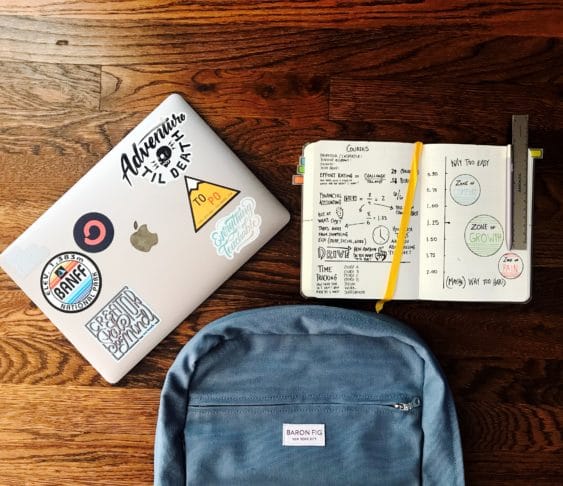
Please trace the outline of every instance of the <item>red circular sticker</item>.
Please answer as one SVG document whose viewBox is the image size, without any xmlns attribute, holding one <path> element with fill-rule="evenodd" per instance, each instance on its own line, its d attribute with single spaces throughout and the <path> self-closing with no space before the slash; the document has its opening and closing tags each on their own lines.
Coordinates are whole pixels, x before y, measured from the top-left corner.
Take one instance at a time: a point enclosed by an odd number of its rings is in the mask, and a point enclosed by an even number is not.
<svg viewBox="0 0 563 486">
<path fill-rule="evenodd" d="M 114 236 L 114 229 L 113 225 L 108 217 L 100 213 L 92 212 L 83 215 L 77 221 L 74 226 L 73 233 L 74 239 L 77 245 L 83 250 L 87 252 L 94 253 L 100 252 L 106 249 L 112 243 Z"/>
<path fill-rule="evenodd" d="M 499 261 L 498 266 L 499 271 L 502 276 L 508 279 L 514 279 L 520 276 L 523 270 L 523 263 L 522 258 L 518 255 L 514 253 L 510 252 L 502 255 Z"/>
</svg>

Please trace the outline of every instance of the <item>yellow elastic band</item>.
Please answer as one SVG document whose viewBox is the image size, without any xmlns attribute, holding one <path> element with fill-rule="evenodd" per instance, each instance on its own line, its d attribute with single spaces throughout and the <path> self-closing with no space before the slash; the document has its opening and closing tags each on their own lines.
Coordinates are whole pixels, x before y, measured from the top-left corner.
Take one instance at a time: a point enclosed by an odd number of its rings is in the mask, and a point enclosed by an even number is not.
<svg viewBox="0 0 563 486">
<path fill-rule="evenodd" d="M 375 309 L 378 313 L 383 309 L 384 303 L 392 299 L 394 294 L 403 252 L 404 244 L 410 218 L 418 177 L 418 166 L 423 146 L 423 142 L 415 142 L 411 163 L 410 175 L 400 223 L 396 246 L 394 251 L 389 274 L 387 286 L 383 299 L 379 300 L 375 305 Z"/>
</svg>

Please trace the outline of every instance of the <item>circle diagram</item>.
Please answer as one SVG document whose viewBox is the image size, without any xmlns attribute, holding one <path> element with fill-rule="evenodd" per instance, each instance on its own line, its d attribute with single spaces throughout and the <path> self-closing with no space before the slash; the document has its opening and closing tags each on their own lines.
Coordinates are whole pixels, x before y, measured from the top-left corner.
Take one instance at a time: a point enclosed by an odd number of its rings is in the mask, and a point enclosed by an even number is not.
<svg viewBox="0 0 563 486">
<path fill-rule="evenodd" d="M 47 262 L 41 274 L 41 288 L 44 298 L 57 310 L 68 313 L 74 313 L 82 311 L 89 307 L 96 301 L 101 289 L 101 276 L 97 266 L 91 259 L 84 255 L 76 252 L 65 252 L 57 255 Z"/>
<path fill-rule="evenodd" d="M 501 247 L 504 241 L 504 234 L 503 229 L 499 221 L 490 215 L 479 215 L 470 220 L 465 229 L 465 242 L 470 251 L 475 254 L 482 257 L 486 257 L 496 254 Z"/>
<path fill-rule="evenodd" d="M 522 274 L 524 266 L 523 262 L 521 257 L 514 253 L 511 252 L 503 254 L 499 260 L 498 266 L 499 272 L 504 278 L 513 279 L 518 278 Z"/>
<path fill-rule="evenodd" d="M 382 225 L 377 225 L 374 229 L 372 233 L 372 237 L 374 242 L 378 245 L 384 245 L 389 239 L 390 234 L 389 230 L 386 226 Z"/>
<path fill-rule="evenodd" d="M 477 179 L 471 175 L 467 174 L 462 174 L 455 177 L 450 184 L 450 195 L 455 202 L 463 206 L 468 206 L 474 204 L 478 199 L 480 195 L 480 185 Z"/>
</svg>

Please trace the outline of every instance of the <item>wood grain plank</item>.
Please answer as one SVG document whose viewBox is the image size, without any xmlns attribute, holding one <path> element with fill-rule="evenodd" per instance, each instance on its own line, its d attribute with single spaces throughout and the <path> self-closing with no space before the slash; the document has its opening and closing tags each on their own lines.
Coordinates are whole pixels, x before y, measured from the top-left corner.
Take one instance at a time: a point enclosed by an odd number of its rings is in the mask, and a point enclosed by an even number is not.
<svg viewBox="0 0 563 486">
<path fill-rule="evenodd" d="M 225 25 L 178 25 L 166 20 L 100 20 L 40 17 L 23 17 L 0 15 L 0 60 L 9 61 L 110 65 L 153 64 L 180 64 L 212 69 L 249 69 L 268 68 L 283 69 L 320 75 L 358 73 L 367 76 L 394 75 L 437 76 L 443 79 L 452 76 L 470 78 L 476 75 L 488 80 L 521 80 L 551 82 L 561 81 L 561 35 L 541 37 L 533 36 L 518 37 L 512 30 L 501 35 L 494 31 L 483 31 L 473 24 L 445 27 L 424 20 L 424 26 L 385 27 L 373 29 L 310 28 L 280 27 L 270 22 L 259 25 L 229 23 Z"/>
<path fill-rule="evenodd" d="M 241 70 L 236 71 L 187 69 L 182 67 L 162 66 L 112 66 L 104 67 L 102 77 L 101 110 L 130 111 L 149 110 L 155 107 L 155 100 L 162 99 L 172 92 L 181 93 L 196 106 L 204 106 L 208 115 L 230 117 L 240 117 L 243 113 L 246 118 L 268 118 L 297 120 L 301 118 L 326 119 L 328 115 L 328 77 L 295 73 L 278 73 L 265 71 Z"/>
<path fill-rule="evenodd" d="M 483 357 L 481 358 L 449 358 L 442 361 L 442 365 L 454 396 L 459 403 L 480 402 L 525 404 L 532 405 L 557 407 L 563 398 L 563 390 L 559 384 L 563 381 L 563 365 L 559 359 L 547 360 L 541 359 Z"/>
<path fill-rule="evenodd" d="M 485 127 L 498 123 L 502 120 L 510 120 L 513 113 L 525 113 L 530 115 L 530 124 L 534 129 L 559 130 L 563 129 L 563 103 L 558 89 L 553 86 L 537 84 L 533 87 L 503 83 L 474 84 L 419 81 L 390 81 L 351 79 L 334 76 L 331 80 L 330 105 L 330 118 L 336 120 L 357 120 L 370 121 L 391 120 L 417 122 L 424 122 L 430 120 L 439 120 L 443 123 L 464 126 L 479 124 Z"/>
<path fill-rule="evenodd" d="M 458 404 L 457 408 L 460 424 L 461 435 L 465 438 L 463 445 L 465 453 L 477 452 L 495 452 L 506 451 L 520 453 L 546 453 L 560 454 L 563 449 L 563 439 L 561 431 L 563 424 L 563 412 L 559 406 L 533 406 L 513 403 L 485 402 L 481 401 L 470 403 L 463 402 Z"/>
<path fill-rule="evenodd" d="M 278 76 L 286 76 L 288 72 L 311 76 L 333 76 L 337 75 L 363 79 L 397 79 L 447 81 L 458 80 L 463 83 L 504 82 L 531 84 L 561 84 L 563 80 L 563 43 L 560 39 L 527 37 L 491 37 L 479 35 L 459 35 L 449 32 L 432 32 L 424 31 L 400 37 L 393 31 L 383 35 L 376 33 L 376 37 L 364 39 L 363 45 L 357 45 L 346 55 L 342 55 L 343 46 L 332 45 L 323 56 L 328 61 L 323 63 L 311 63 L 312 59 L 306 59 L 301 66 L 297 65 L 303 54 L 297 51 L 294 59 L 276 60 L 277 52 L 271 52 L 271 61 L 268 65 L 247 66 L 252 57 L 241 58 L 238 66 L 224 69 L 224 64 L 213 68 L 220 72 L 226 72 L 229 76 L 242 70 L 242 76 L 248 70 L 260 73 L 274 73 Z M 216 88 L 215 84 L 198 82 L 198 71 L 208 71 L 202 68 L 201 62 L 192 62 L 187 58 L 183 63 L 104 66 L 102 82 L 112 96 L 116 90 L 124 90 L 119 95 L 120 106 L 106 104 L 104 108 L 122 110 L 132 97 L 137 101 L 137 89 L 152 89 L 151 82 L 169 86 L 168 92 L 183 88 L 184 84 L 191 81 L 201 90 Z M 310 32 L 303 32 L 303 41 L 308 43 Z M 132 111 L 139 110 L 133 104 Z M 340 41 L 351 43 L 351 39 Z M 363 31 L 357 35 L 366 36 Z M 204 65 L 210 65 L 208 58 Z"/>
<path fill-rule="evenodd" d="M 561 455 L 552 453 L 506 452 L 486 451 L 488 452 L 474 452 L 465 454 L 466 483 L 470 485 L 474 484 L 482 486 L 500 486 L 507 485 L 528 486 L 532 485 L 549 486 L 558 485 L 563 474 Z"/>
<path fill-rule="evenodd" d="M 217 24 L 222 25 L 256 23 L 287 27 L 304 26 L 375 29 L 390 26 L 439 24 L 443 26 L 478 26 L 483 29 L 493 29 L 499 33 L 533 34 L 537 36 L 560 34 L 563 15 L 560 3 L 555 0 L 533 1 L 521 1 L 473 2 L 469 0 L 397 1 L 390 0 L 377 2 L 365 1 L 341 4 L 328 0 L 282 1 L 260 1 L 246 2 L 241 5 L 225 0 L 183 3 L 166 0 L 151 2 L 144 0 L 133 0 L 125 2 L 97 2 L 95 6 L 88 2 L 76 0 L 62 3 L 54 0 L 40 0 L 31 4 L 23 0 L 6 0 L 0 9 L 1 14 L 18 16 L 39 14 L 46 17 L 90 19 L 106 19 L 110 17 L 120 20 L 124 19 L 147 20 L 157 19 L 171 23 L 187 23 L 193 25 Z"/>
<path fill-rule="evenodd" d="M 0 114 L 2 118 L 2 128 L 0 132 L 0 168 L 3 172 L 3 177 L 9 177 L 10 182 L 41 180 L 42 177 L 83 174 L 93 162 L 98 160 L 114 146 L 120 139 L 112 141 L 108 138 L 107 131 L 112 124 L 121 123 L 119 139 L 121 138 L 148 114 L 131 115 L 126 113 L 113 113 L 78 110 L 2 110 Z M 66 165 L 61 172 L 45 170 L 49 160 L 55 160 Z M 46 161 L 41 168 L 41 172 L 36 172 L 38 166 L 26 163 L 31 156 Z M 25 170 L 20 169 L 25 165 Z"/>
<path fill-rule="evenodd" d="M 101 473 L 106 484 L 149 484 L 152 479 L 152 451 L 159 398 L 159 390 L 113 388 L 18 386 L 3 385 L 0 397 L 0 425 L 3 446 L 0 450 L 0 474 L 3 484 L 8 484 L 5 479 L 17 482 L 18 478 L 33 478 L 33 483 L 24 480 L 24 484 L 93 484 L 99 481 Z"/>
<path fill-rule="evenodd" d="M 58 387 L 34 385 L 10 385 L 6 384 L 2 386 L 3 392 L 0 396 L 0 404 L 3 412 L 0 416 L 0 428 L 15 433 L 22 432 L 37 433 L 61 430 L 67 431 L 78 439 L 86 432 L 97 435 L 110 434 L 118 434 L 153 438 L 159 395 L 159 390 L 128 388 L 118 386 L 100 387 L 92 387 L 70 386 Z M 112 420 L 96 420 L 100 415 L 114 418 Z M 0 454 L 11 455 L 12 451 L 2 448 Z M 113 403 L 118 403 L 123 406 L 114 408 Z M 52 407 L 55 402 L 58 406 Z"/>
<path fill-rule="evenodd" d="M 0 70 L 2 74 L 2 90 L 0 90 L 0 105 L 3 110 L 50 110 L 56 110 L 73 108 L 82 109 L 98 109 L 99 105 L 101 78 L 101 66 L 11 62 L 0 62 Z"/>
</svg>

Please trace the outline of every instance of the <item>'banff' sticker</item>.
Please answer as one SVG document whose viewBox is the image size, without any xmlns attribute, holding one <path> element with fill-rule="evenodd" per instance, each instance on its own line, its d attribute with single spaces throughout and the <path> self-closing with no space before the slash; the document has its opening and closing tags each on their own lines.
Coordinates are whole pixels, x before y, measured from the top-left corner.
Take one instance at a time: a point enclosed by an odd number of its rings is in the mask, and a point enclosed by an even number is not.
<svg viewBox="0 0 563 486">
<path fill-rule="evenodd" d="M 75 252 L 64 252 L 52 258 L 45 266 L 41 275 L 41 289 L 44 296 L 50 305 L 63 312 L 72 313 L 80 312 L 91 306 L 97 298 L 101 289 L 101 275 L 95 263 L 85 255 Z"/>
<path fill-rule="evenodd" d="M 104 347 L 112 356 L 115 360 L 119 360 L 128 352 L 150 331 L 160 322 L 159 318 L 139 296 L 126 286 L 87 323 L 86 327 L 90 332 Z"/>
<path fill-rule="evenodd" d="M 216 224 L 215 229 L 210 236 L 218 255 L 223 256 L 230 260 L 246 246 L 256 239 L 260 233 L 261 217 L 255 213 L 256 205 L 256 201 L 250 197 L 244 197 L 232 213 L 218 220 Z"/>
</svg>

